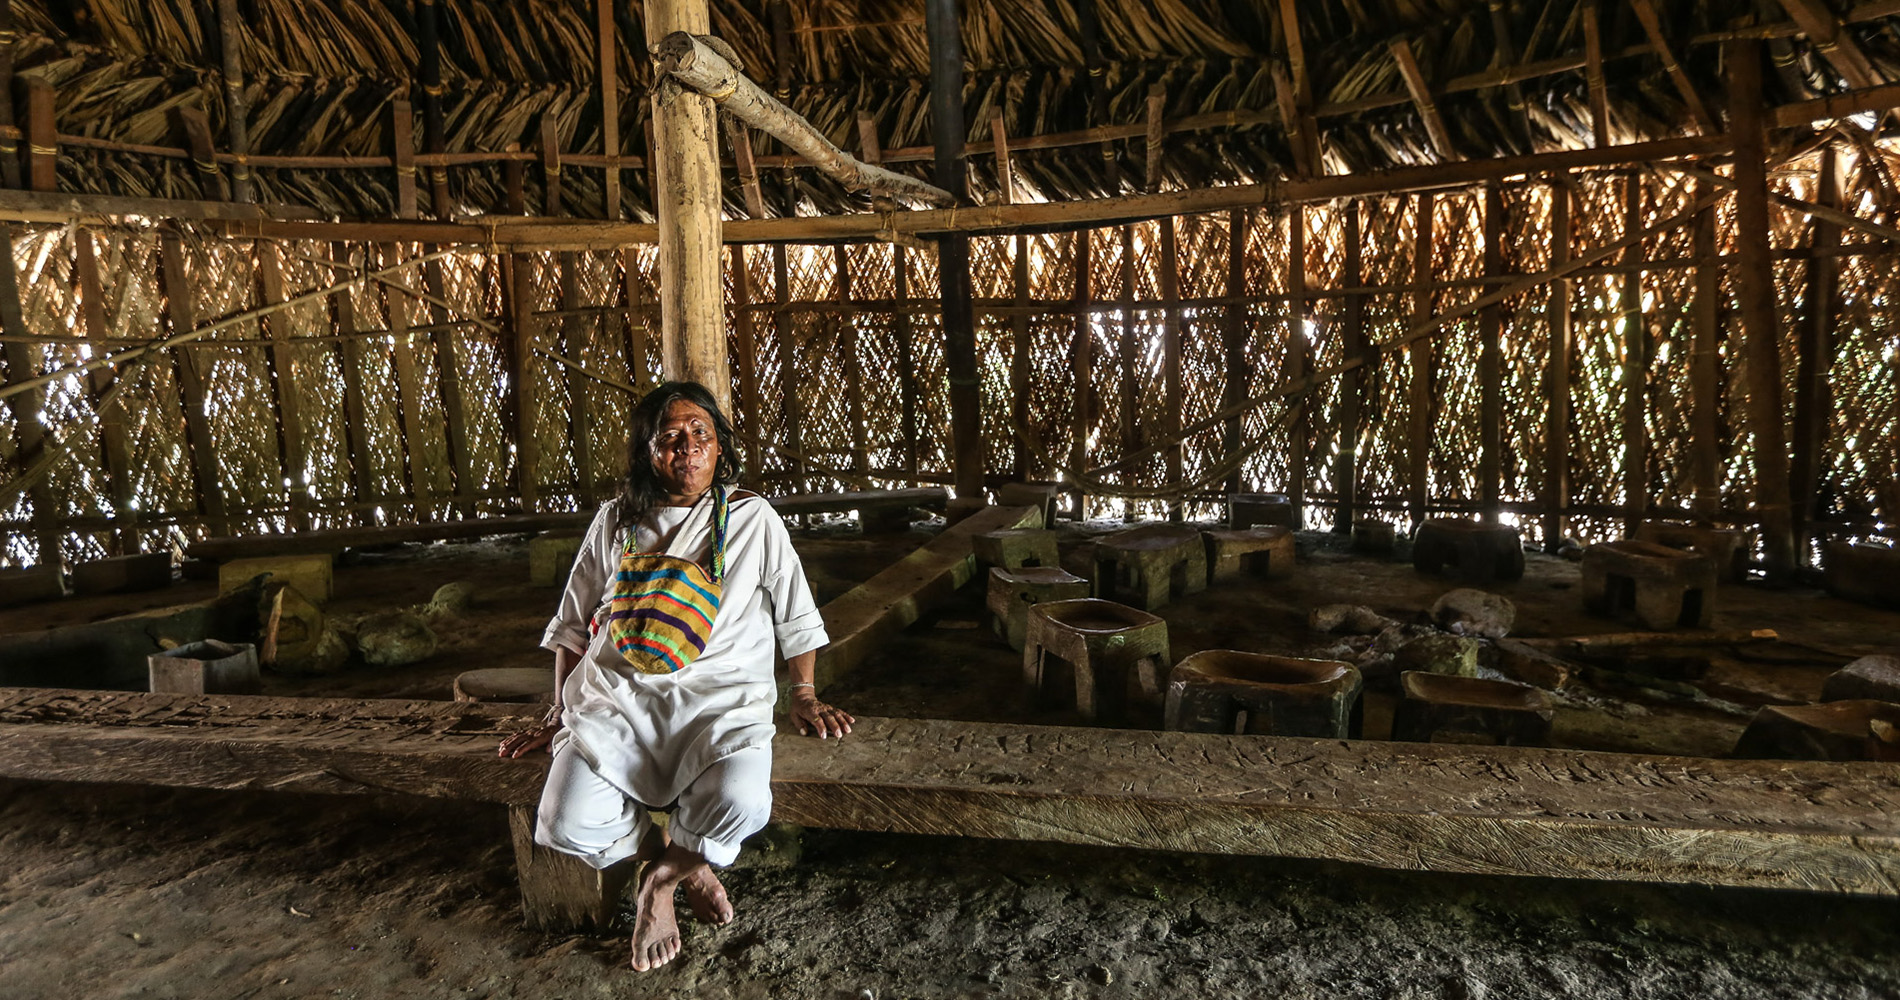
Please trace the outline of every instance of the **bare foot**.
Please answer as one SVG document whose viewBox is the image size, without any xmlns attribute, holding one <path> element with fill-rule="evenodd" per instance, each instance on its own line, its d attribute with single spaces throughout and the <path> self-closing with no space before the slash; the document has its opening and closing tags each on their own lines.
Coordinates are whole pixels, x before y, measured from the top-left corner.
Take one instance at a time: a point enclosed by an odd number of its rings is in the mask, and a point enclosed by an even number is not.
<svg viewBox="0 0 1900 1000">
<path fill-rule="evenodd" d="M 734 909 L 729 900 L 723 885 L 709 866 L 700 868 L 682 880 L 687 901 L 694 918 L 702 922 L 720 925 L 730 923 L 734 918 Z"/>
<path fill-rule="evenodd" d="M 632 937 L 632 968 L 642 972 L 657 969 L 677 957 L 681 948 L 681 941 L 676 921 L 673 896 L 679 882 L 679 873 L 671 868 L 668 857 L 648 865 L 642 875 L 636 898 L 637 914 Z"/>
</svg>

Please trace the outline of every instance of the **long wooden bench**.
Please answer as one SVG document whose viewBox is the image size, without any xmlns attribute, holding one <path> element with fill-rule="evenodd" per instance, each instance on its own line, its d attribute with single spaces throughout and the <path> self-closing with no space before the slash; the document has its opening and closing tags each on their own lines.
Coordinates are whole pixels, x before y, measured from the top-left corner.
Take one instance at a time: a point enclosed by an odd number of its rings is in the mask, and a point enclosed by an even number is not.
<svg viewBox="0 0 1900 1000">
<path fill-rule="evenodd" d="M 1030 840 L 1210 853 L 1332 859 L 1390 868 L 1774 888 L 1900 896 L 1900 765 L 1698 759 L 1521 748 L 1489 748 L 865 718 L 843 742 L 781 735 L 775 746 L 775 819 L 812 827 Z M 510 808 L 527 920 L 542 928 L 609 920 L 615 884 L 527 840 L 547 758 L 500 760 L 494 753 L 500 738 L 538 714 L 517 705 L 170 695 L 0 688 L 0 776 L 47 781 L 128 782 L 174 787 L 411 795 L 493 802 Z"/>
</svg>

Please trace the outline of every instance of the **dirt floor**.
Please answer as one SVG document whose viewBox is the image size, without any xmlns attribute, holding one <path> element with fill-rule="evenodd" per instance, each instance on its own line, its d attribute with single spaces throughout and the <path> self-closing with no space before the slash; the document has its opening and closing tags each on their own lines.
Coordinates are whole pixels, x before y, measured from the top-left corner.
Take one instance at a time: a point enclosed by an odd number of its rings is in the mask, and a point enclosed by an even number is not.
<svg viewBox="0 0 1900 1000">
<path fill-rule="evenodd" d="M 1334 864 L 823 831 L 778 832 L 725 876 L 740 915 L 725 929 L 689 925 L 682 959 L 652 975 L 627 971 L 625 939 L 525 932 L 500 808 L 429 801 L 0 782 L 0 998 L 22 997 L 1121 997 L 1164 995 L 1326 997 L 1900 997 L 1900 902 L 1772 892 L 1391 872 Z M 1744 586 L 1721 591 L 1717 628 L 1776 628 L 1782 641 L 1592 671 L 1561 693 L 1552 742 L 1599 749 L 1717 755 L 1728 751 L 1758 704 L 1812 699 L 1829 670 L 1853 656 L 1900 647 L 1900 615 L 1836 601 L 1817 592 Z M 557 592 L 526 585 L 526 543 L 516 539 L 359 554 L 337 568 L 338 618 L 421 604 L 443 583 L 471 583 L 477 604 L 469 614 L 437 623 L 441 650 L 423 664 L 307 678 L 267 677 L 267 694 L 447 699 L 454 675 L 477 666 L 543 666 L 548 656 L 534 647 Z M 1311 606 L 1345 600 L 1409 622 L 1454 584 L 1418 576 L 1404 563 L 1348 555 L 1331 536 L 1307 535 L 1296 575 L 1212 590 L 1166 607 L 1175 659 L 1205 647 L 1302 653 L 1338 645 L 1305 627 Z M 1077 724 L 1073 710 L 1028 711 L 1019 695 L 1020 658 L 983 629 L 980 587 L 970 586 L 826 696 L 861 714 Z M 1519 605 L 1518 636 L 1571 636 L 1629 629 L 1580 615 L 1575 564 L 1535 555 L 1523 580 L 1496 589 Z M 821 603 L 871 575 L 925 536 L 873 539 L 832 528 L 799 539 Z M 158 594 L 82 599 L 0 612 L 0 635 L 212 597 L 212 585 L 190 581 Z M 1370 684 L 1366 736 L 1382 736 L 1392 698 L 1387 680 Z M 1064 529 L 1065 563 L 1084 569 L 1093 527 Z M 1156 725 L 1158 709 L 1138 706 L 1130 725 Z"/>
</svg>

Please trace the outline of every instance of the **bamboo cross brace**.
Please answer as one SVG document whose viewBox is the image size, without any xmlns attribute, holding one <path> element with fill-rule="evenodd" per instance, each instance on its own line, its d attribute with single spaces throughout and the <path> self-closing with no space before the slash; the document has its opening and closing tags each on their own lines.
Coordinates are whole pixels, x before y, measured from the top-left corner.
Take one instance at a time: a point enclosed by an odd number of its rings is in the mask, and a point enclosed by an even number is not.
<svg viewBox="0 0 1900 1000">
<path fill-rule="evenodd" d="M 407 260 L 380 271 L 358 275 L 339 284 L 311 291 L 275 304 L 239 313 L 185 332 L 157 339 L 136 347 L 10 384 L 0 390 L 1 400 L 59 380 L 84 374 L 97 369 L 122 365 L 156 351 L 163 350 L 201 339 L 213 333 L 287 309 L 346 291 L 366 280 L 382 280 L 398 273 L 405 268 L 461 252 L 463 248 L 452 247 Z"/>
<path fill-rule="evenodd" d="M 909 198 L 945 208 L 955 204 L 955 198 L 945 190 L 905 175 L 865 163 L 829 142 L 814 126 L 755 84 L 714 47 L 725 48 L 724 43 L 712 38 L 711 43 L 684 32 L 673 32 L 653 47 L 656 68 L 713 100 L 729 114 L 776 137 L 851 190 L 867 190 L 874 194 Z"/>
<path fill-rule="evenodd" d="M 1900 245 L 1900 229 L 1884 225 L 1839 209 L 1776 192 L 1770 191 L 1768 195 L 1769 200 L 1812 216 L 1892 242 Z M 1654 168 L 1663 168 L 1732 189 L 1738 183 L 1731 177 L 1683 164 L 1661 162 L 1649 165 Z"/>
</svg>

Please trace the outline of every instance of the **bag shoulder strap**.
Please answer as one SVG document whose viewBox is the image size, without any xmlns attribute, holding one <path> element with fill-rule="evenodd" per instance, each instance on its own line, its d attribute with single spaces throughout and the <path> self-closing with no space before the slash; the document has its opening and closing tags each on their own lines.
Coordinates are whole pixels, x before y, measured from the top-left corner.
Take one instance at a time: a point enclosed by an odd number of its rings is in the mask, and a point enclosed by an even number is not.
<svg viewBox="0 0 1900 1000">
<path fill-rule="evenodd" d="M 714 583 L 722 582 L 725 570 L 725 554 L 727 531 L 729 520 L 729 498 L 724 486 L 716 486 L 698 501 L 678 528 L 663 554 L 680 558 L 687 558 L 683 553 L 690 550 L 692 538 L 696 537 L 702 505 L 710 506 L 713 535 L 711 579 Z M 623 558 L 640 554 L 636 548 L 638 526 L 628 527 L 622 554 Z"/>
</svg>

